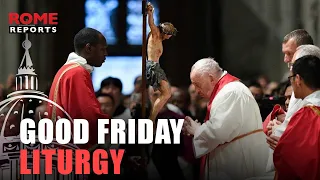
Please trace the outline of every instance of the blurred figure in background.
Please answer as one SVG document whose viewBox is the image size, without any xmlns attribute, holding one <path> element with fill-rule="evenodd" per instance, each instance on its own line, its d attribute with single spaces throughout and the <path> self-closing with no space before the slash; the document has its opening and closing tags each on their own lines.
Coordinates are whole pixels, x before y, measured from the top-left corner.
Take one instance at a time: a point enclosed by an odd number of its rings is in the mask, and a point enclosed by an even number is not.
<svg viewBox="0 0 320 180">
<path fill-rule="evenodd" d="M 196 115 L 197 103 L 198 95 L 193 84 L 190 84 L 189 89 L 188 87 L 188 91 L 190 98 L 190 103 L 189 108 L 188 108 L 193 117 L 197 116 Z"/>
<path fill-rule="evenodd" d="M 124 95 L 123 98 L 122 103 L 123 101 L 123 106 L 126 108 L 130 108 L 131 99 L 131 95 L 129 93 L 128 95 Z"/>
<path fill-rule="evenodd" d="M 134 179 L 147 180 L 148 178 L 147 164 L 149 159 L 148 148 L 149 145 L 133 144 L 123 144 L 125 145 L 120 145 L 120 148 L 125 149 L 125 153 L 123 158 L 123 162 L 122 164 L 124 168 L 124 179 Z M 137 119 L 135 120 L 142 118 L 142 111 L 141 102 L 142 98 L 141 93 L 132 93 L 130 97 L 130 101 L 129 108 L 131 113 L 132 119 Z M 147 102 L 146 105 L 146 116 L 149 116 L 150 107 Z M 137 137 L 139 132 L 137 131 L 136 130 L 136 134 L 129 134 L 131 135 L 135 135 L 137 139 Z M 136 129 L 138 127 L 136 123 Z M 138 121 L 135 122 L 137 123 Z"/>
<path fill-rule="evenodd" d="M 6 92 L 7 90 L 8 94 L 15 91 L 15 85 L 16 79 L 15 81 L 15 76 L 14 74 L 10 74 L 7 79 L 6 90 L 7 88 Z"/>
<path fill-rule="evenodd" d="M 285 95 L 284 93 L 285 99 L 285 111 L 288 111 L 289 103 L 291 99 L 293 91 L 293 90 L 292 86 L 288 83 L 288 85 L 285 91 Z"/>
<path fill-rule="evenodd" d="M 184 114 L 180 108 L 174 104 L 173 103 L 173 99 L 172 94 L 173 94 L 179 90 L 179 88 L 175 86 L 170 85 L 170 83 L 169 83 L 171 91 L 171 96 L 168 100 L 165 105 L 166 105 L 166 106 L 169 110 L 174 112 L 182 116 L 184 115 Z"/>
<path fill-rule="evenodd" d="M 189 104 L 189 99 L 190 99 L 187 92 L 180 88 L 176 88 L 178 89 L 176 91 L 172 93 L 171 102 L 172 104 L 176 106 L 182 111 L 183 115 L 193 117 L 191 113 L 188 109 Z"/>
<path fill-rule="evenodd" d="M 105 79 L 101 82 L 100 91 L 99 89 L 100 93 L 106 94 L 110 94 L 113 98 L 115 103 L 114 106 L 115 109 L 113 114 L 113 118 L 118 119 L 123 119 L 127 122 L 128 119 L 131 118 L 130 109 L 125 107 L 122 101 L 122 90 L 123 86 L 121 80 L 117 78 L 111 77 L 109 77 Z"/>
<path fill-rule="evenodd" d="M 262 86 L 258 83 L 254 81 L 252 82 L 248 85 L 248 87 L 249 89 L 256 100 L 258 102 L 262 99 L 264 94 L 263 91 Z"/>
<path fill-rule="evenodd" d="M 45 101 L 43 101 L 39 104 L 35 104 L 38 106 L 35 109 L 34 120 L 37 122 L 39 122 L 40 119 L 41 121 L 41 119 L 46 116 L 44 116 L 45 112 L 47 112 L 47 102 Z M 45 94 L 45 95 L 49 96 L 51 84 L 48 84 L 44 92 Z"/>
<path fill-rule="evenodd" d="M 139 76 L 135 78 L 134 83 L 134 89 L 132 93 L 141 93 L 142 89 L 142 76 Z"/>
<path fill-rule="evenodd" d="M 5 88 L 1 83 L 0 85 L 0 101 L 4 101 L 2 100 L 6 99 L 5 94 Z"/>
<path fill-rule="evenodd" d="M 115 108 L 115 102 L 113 98 L 110 94 L 99 93 L 98 92 L 96 96 L 98 101 L 99 102 L 101 107 L 101 111 L 106 114 L 109 114 L 112 118 L 113 116 L 113 115 Z"/>
<path fill-rule="evenodd" d="M 269 83 L 266 88 L 264 94 L 267 95 L 272 96 L 274 91 L 279 87 L 279 83 L 274 81 L 273 81 Z"/>
<path fill-rule="evenodd" d="M 257 83 L 259 83 L 264 93 L 265 93 L 266 90 L 269 83 L 269 80 L 266 75 L 260 75 L 257 79 Z"/>
<path fill-rule="evenodd" d="M 180 144 L 153 144 L 152 157 L 153 162 L 162 180 L 165 180 L 170 179 L 173 177 L 180 180 L 184 180 L 185 178 L 182 170 L 179 163 L 178 158 L 180 150 Z M 157 116 L 156 119 L 156 124 L 158 120 L 175 119 L 184 119 L 184 116 L 182 116 L 168 109 L 165 105 L 160 111 Z M 149 90 L 149 99 L 152 106 L 161 94 L 160 91 L 154 91 L 152 87 L 150 85 Z M 170 137 L 173 137 L 173 133 L 170 127 Z"/>
</svg>

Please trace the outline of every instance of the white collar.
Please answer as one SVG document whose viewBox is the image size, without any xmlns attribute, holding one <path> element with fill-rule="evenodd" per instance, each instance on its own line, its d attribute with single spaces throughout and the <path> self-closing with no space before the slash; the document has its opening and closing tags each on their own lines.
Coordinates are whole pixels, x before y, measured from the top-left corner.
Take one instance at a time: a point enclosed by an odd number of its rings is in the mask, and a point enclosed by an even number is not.
<svg viewBox="0 0 320 180">
<path fill-rule="evenodd" d="M 218 81 L 225 76 L 228 72 L 224 70 Z"/>
<path fill-rule="evenodd" d="M 307 103 L 311 103 L 313 105 L 320 106 L 320 90 L 319 90 L 317 91 L 316 91 L 304 98 L 303 101 Z"/>
<path fill-rule="evenodd" d="M 65 64 L 73 63 L 77 63 L 84 67 L 89 73 L 92 73 L 93 69 L 94 70 L 93 66 L 92 66 L 88 64 L 87 65 L 87 60 L 84 58 L 80 56 L 74 52 L 73 52 L 69 54 L 67 61 Z"/>
</svg>

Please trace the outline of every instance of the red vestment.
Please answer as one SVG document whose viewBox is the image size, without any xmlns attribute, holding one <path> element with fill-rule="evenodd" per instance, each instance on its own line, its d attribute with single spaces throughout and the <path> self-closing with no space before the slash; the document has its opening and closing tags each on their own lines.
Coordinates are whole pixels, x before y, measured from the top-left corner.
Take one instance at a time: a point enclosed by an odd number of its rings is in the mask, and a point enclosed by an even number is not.
<svg viewBox="0 0 320 180">
<path fill-rule="evenodd" d="M 109 116 L 101 112 L 100 105 L 96 98 L 94 91 L 90 74 L 85 68 L 78 64 L 74 63 L 70 63 L 62 66 L 55 76 L 50 90 L 49 99 L 54 102 L 61 106 L 70 116 L 72 120 L 77 119 L 86 119 L 89 124 L 89 142 L 85 146 L 86 149 L 97 143 L 98 137 L 97 129 L 98 123 L 98 119 L 109 119 Z M 57 120 L 59 117 L 64 118 L 68 118 L 63 111 L 56 107 L 47 105 L 49 117 L 53 120 Z"/>
<path fill-rule="evenodd" d="M 238 81 L 239 79 L 229 74 L 226 74 L 219 80 L 215 86 L 211 95 L 210 98 L 209 102 L 207 106 L 207 110 L 206 117 L 204 121 L 204 122 L 208 121 L 210 117 L 211 105 L 215 97 L 222 88 L 227 84 L 231 82 Z M 200 168 L 200 173 L 201 179 L 204 179 L 205 169 L 205 165 L 207 157 L 207 155 L 203 155 L 205 156 L 201 157 Z"/>
<path fill-rule="evenodd" d="M 320 131 L 320 107 L 312 106 L 307 106 L 302 108 L 297 112 L 293 115 L 284 133 L 281 137 L 274 151 L 273 158 L 275 167 L 277 171 L 277 180 L 292 180 L 296 179 L 303 180 L 320 180 L 320 141 L 319 137 Z"/>
<path fill-rule="evenodd" d="M 278 105 L 275 105 L 272 111 L 266 118 L 263 123 L 263 130 L 266 135 L 267 135 L 268 129 L 267 131 L 267 127 L 268 123 L 274 119 L 275 119 L 275 117 L 281 114 L 284 114 L 285 112 L 280 105 L 276 104 Z"/>
</svg>

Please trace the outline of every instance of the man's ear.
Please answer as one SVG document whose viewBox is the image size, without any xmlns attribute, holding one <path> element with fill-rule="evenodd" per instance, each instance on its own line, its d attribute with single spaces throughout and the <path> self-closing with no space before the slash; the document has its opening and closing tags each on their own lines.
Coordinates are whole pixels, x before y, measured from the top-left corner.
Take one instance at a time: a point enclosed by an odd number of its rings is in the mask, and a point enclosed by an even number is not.
<svg viewBox="0 0 320 180">
<path fill-rule="evenodd" d="M 92 47 L 88 42 L 85 46 L 85 50 L 88 54 L 89 53 L 92 51 Z"/>
<path fill-rule="evenodd" d="M 295 83 L 298 85 L 296 86 L 301 86 L 303 80 L 299 74 L 298 73 L 295 77 Z"/>
<path fill-rule="evenodd" d="M 216 79 L 215 78 L 213 75 L 209 74 L 210 83 L 211 82 L 215 82 Z"/>
</svg>

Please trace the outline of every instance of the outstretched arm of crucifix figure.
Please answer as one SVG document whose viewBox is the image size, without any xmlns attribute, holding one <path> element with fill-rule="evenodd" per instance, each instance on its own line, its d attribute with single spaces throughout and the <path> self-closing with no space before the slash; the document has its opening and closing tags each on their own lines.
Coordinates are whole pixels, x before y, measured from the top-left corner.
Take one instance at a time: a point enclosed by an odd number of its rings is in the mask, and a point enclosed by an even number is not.
<svg viewBox="0 0 320 180">
<path fill-rule="evenodd" d="M 148 20 L 149 28 L 150 26 L 152 36 L 155 37 L 159 36 L 160 32 L 157 26 L 155 25 L 154 20 L 153 14 L 154 10 L 154 8 L 150 2 L 149 2 L 147 6 Z"/>
</svg>

